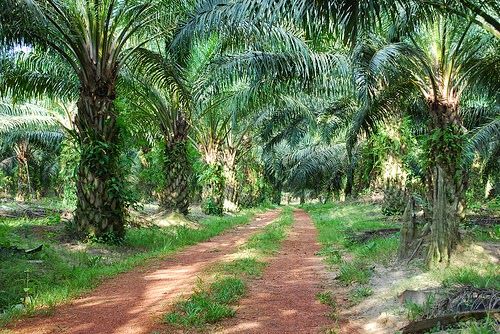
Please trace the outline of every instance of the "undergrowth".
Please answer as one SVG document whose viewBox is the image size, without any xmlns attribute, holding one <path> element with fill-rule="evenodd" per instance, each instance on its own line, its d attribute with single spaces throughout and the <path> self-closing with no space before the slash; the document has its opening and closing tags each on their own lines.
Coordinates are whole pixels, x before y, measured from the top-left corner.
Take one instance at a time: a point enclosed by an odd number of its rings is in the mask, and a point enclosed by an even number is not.
<svg viewBox="0 0 500 334">
<path fill-rule="evenodd" d="M 483 288 L 500 290 L 500 276 L 498 268 L 498 265 L 492 263 L 486 266 L 482 272 L 478 272 L 476 268 L 462 267 L 464 268 L 453 268 L 446 272 L 443 281 L 443 287 L 450 287 L 458 285 L 469 285 L 478 288 Z"/>
</svg>

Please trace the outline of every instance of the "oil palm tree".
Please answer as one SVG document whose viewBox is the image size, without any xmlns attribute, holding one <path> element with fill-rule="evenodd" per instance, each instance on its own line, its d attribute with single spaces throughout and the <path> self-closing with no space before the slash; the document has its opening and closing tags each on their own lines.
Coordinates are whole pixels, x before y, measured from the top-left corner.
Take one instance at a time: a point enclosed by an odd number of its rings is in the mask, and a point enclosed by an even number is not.
<svg viewBox="0 0 500 334">
<path fill-rule="evenodd" d="M 427 143 L 429 167 L 428 179 L 431 183 L 432 197 L 432 212 L 431 237 L 428 253 L 428 264 L 434 264 L 448 261 L 451 253 L 459 240 L 458 225 L 464 214 L 465 202 L 466 170 L 461 161 L 462 150 L 467 134 L 461 109 L 465 104 L 466 92 L 481 89 L 493 95 L 498 91 L 498 84 L 492 83 L 491 76 L 498 72 L 494 63 L 498 61 L 499 43 L 472 26 L 472 22 L 467 23 L 459 22 L 440 16 L 435 22 L 422 26 L 419 30 L 420 34 L 410 37 L 411 45 L 415 48 L 411 71 L 415 85 L 420 91 L 428 107 L 430 137 Z M 485 77 L 485 71 L 490 71 Z"/>
<path fill-rule="evenodd" d="M 135 67 L 148 77 L 149 85 L 161 87 L 161 92 L 152 100 L 157 101 L 164 95 L 164 112 L 176 113 L 183 126 L 175 125 L 175 121 L 163 124 L 164 132 L 170 134 L 172 143 L 167 145 L 168 163 L 178 164 L 178 168 L 169 165 L 165 170 L 173 177 L 167 183 L 166 198 L 179 194 L 178 184 L 188 184 L 179 180 L 188 178 L 182 174 L 188 171 L 186 146 L 189 132 L 193 142 L 209 167 L 206 174 L 205 199 L 214 202 L 218 213 L 222 212 L 224 181 L 222 174 L 224 162 L 223 154 L 232 150 L 231 154 L 238 154 L 237 146 L 241 146 L 241 135 L 235 140 L 235 115 L 249 113 L 249 105 L 256 101 L 255 95 L 263 81 L 269 86 L 277 80 L 284 80 L 299 76 L 310 77 L 320 72 L 320 68 L 326 65 L 329 60 L 319 55 L 311 54 L 303 40 L 294 35 L 294 30 L 289 27 L 275 26 L 265 30 L 257 24 L 244 22 L 236 27 L 227 27 L 214 33 L 204 33 L 196 34 L 189 29 L 189 24 L 181 23 L 172 33 L 172 37 L 165 41 L 163 50 L 155 46 L 139 48 L 133 58 Z M 233 29 L 250 36 L 248 40 L 236 38 L 232 35 Z M 223 146 L 232 137 L 231 149 L 225 150 Z M 175 198 L 167 199 L 170 206 L 175 207 Z M 247 86 L 241 84 L 241 78 L 245 78 Z M 215 193 L 219 194 L 216 201 L 212 198 Z M 181 192 L 187 196 L 187 188 Z M 246 131 L 236 131 L 240 134 Z"/>
<path fill-rule="evenodd" d="M 359 46 L 355 54 L 357 66 L 368 71 L 358 71 L 358 82 L 362 83 L 367 93 L 361 96 L 364 106 L 358 114 L 353 134 L 359 130 L 362 124 L 380 121 L 401 110 L 408 113 L 419 110 L 428 121 L 426 146 L 427 154 L 427 188 L 432 209 L 431 233 L 427 259 L 429 264 L 447 263 L 451 253 L 459 241 L 458 225 L 464 215 L 465 201 L 464 197 L 467 175 L 463 157 L 463 148 L 469 137 L 467 125 L 464 121 L 465 117 L 475 118 L 474 108 L 465 108 L 468 97 L 473 92 L 481 91 L 480 95 L 494 96 L 498 92 L 497 69 L 499 45 L 497 40 L 474 25 L 472 20 L 465 22 L 457 20 L 452 17 L 438 16 L 431 22 L 423 22 L 412 29 L 415 31 L 405 37 L 402 42 L 384 44 L 379 38 L 380 47 L 374 47 L 375 36 L 370 41 Z"/>
<path fill-rule="evenodd" d="M 64 119 L 61 114 L 57 112 L 55 106 L 29 103 L 17 103 L 4 99 L 0 104 L 0 154 L 3 156 L 1 166 L 17 166 L 17 179 L 18 183 L 16 197 L 19 200 L 24 200 L 34 195 L 34 181 L 31 175 L 30 171 L 34 166 L 37 157 L 43 158 L 48 155 L 55 157 L 61 142 L 66 134 L 63 127 Z M 46 160 L 47 165 L 45 167 L 46 176 L 55 176 L 51 173 L 53 164 L 48 164 Z M 7 161 L 12 161 L 16 164 L 8 164 Z"/>
<path fill-rule="evenodd" d="M 127 83 L 129 93 L 126 100 L 134 107 L 130 118 L 138 120 L 136 127 L 140 127 L 139 131 L 146 133 L 156 132 L 161 137 L 165 144 L 164 159 L 164 166 L 165 186 L 160 195 L 161 206 L 165 209 L 187 214 L 189 207 L 189 188 L 190 168 L 187 149 L 189 142 L 188 134 L 191 128 L 190 120 L 192 111 L 193 100 L 191 87 L 200 70 L 195 61 L 186 62 L 178 58 L 178 54 L 172 53 L 169 48 L 162 50 L 155 50 L 140 48 L 135 55 L 131 66 L 136 68 L 135 77 Z"/>
<path fill-rule="evenodd" d="M 193 127 L 193 141 L 199 152 L 206 166 L 205 172 L 201 176 L 203 187 L 202 199 L 206 210 L 212 213 L 222 214 L 223 210 L 238 211 L 239 186 L 236 173 L 238 164 L 252 146 L 249 137 L 255 115 L 255 104 L 251 102 L 255 87 L 246 80 L 241 80 L 232 84 L 228 80 L 227 87 L 211 96 L 197 108 L 196 116 L 198 120 Z"/>
<path fill-rule="evenodd" d="M 270 106 L 262 115 L 260 120 L 261 128 L 260 136 L 263 142 L 267 178 L 278 188 L 289 191 L 303 200 L 306 192 L 315 197 L 325 194 L 325 201 L 332 194 L 339 196 L 344 184 L 348 165 L 347 161 L 345 135 L 348 125 L 351 106 L 338 99 L 343 95 L 344 88 L 335 92 L 326 90 L 328 83 L 323 81 L 319 87 L 314 87 L 309 94 L 304 93 L 287 96 L 282 96 L 282 103 L 276 103 Z M 338 73 L 339 68 L 332 68 L 329 74 Z M 334 82 L 338 82 L 339 78 L 335 76 Z M 276 200 L 279 198 L 276 192 Z"/>
<path fill-rule="evenodd" d="M 97 2 L 87 1 L 73 1 L 45 0 L 28 1 L 24 0 L 1 1 L 2 12 L 1 16 L 2 40 L 13 45 L 21 43 L 52 50 L 72 71 L 72 75 L 79 84 L 78 111 L 75 121 L 81 150 L 77 187 L 77 207 L 75 213 L 75 221 L 81 235 L 110 236 L 122 238 L 124 234 L 124 211 L 125 199 L 122 192 L 121 176 L 118 166 L 118 154 L 119 128 L 117 122 L 117 111 L 114 104 L 116 97 L 116 84 L 120 69 L 136 43 L 135 35 L 161 13 L 151 2 L 106 0 Z"/>
<path fill-rule="evenodd" d="M 129 77 L 133 78 L 126 85 L 129 89 L 129 98 L 127 99 L 134 109 L 132 118 L 144 120 L 136 123 L 142 133 L 158 132 L 165 143 L 164 162 L 165 187 L 161 192 L 161 204 L 165 209 L 177 211 L 184 214 L 188 214 L 191 168 L 188 158 L 188 146 L 191 141 L 198 149 L 207 163 L 212 150 L 210 145 L 214 142 L 209 140 L 213 129 L 207 121 L 206 115 L 219 116 L 213 112 L 216 102 L 206 102 L 217 93 L 213 86 L 214 59 L 219 56 L 222 43 L 217 35 L 207 36 L 203 39 L 192 39 L 190 35 L 184 35 L 177 30 L 179 26 L 173 26 L 172 38 L 164 40 L 164 49 L 154 45 L 138 48 L 129 65 L 132 70 Z M 179 43 L 179 35 L 184 36 L 187 42 Z"/>
</svg>

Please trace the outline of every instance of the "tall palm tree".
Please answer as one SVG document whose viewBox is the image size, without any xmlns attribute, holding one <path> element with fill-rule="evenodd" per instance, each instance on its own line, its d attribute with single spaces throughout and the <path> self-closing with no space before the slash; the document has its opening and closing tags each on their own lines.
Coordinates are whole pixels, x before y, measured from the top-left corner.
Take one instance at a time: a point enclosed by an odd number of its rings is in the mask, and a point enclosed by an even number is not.
<svg viewBox="0 0 500 334">
<path fill-rule="evenodd" d="M 148 64 L 144 72 L 149 73 L 160 70 L 161 79 L 152 78 L 143 73 L 139 75 L 128 84 L 126 101 L 133 107 L 129 118 L 136 120 L 136 125 L 141 133 L 152 133 L 154 137 L 160 136 L 165 145 L 164 152 L 164 165 L 165 187 L 160 192 L 160 204 L 165 209 L 187 214 L 190 202 L 188 197 L 189 193 L 188 185 L 190 174 L 190 168 L 187 155 L 188 137 L 190 126 L 189 122 L 191 97 L 185 81 L 184 72 L 171 56 L 146 49 L 139 49 L 136 59 Z"/>
<path fill-rule="evenodd" d="M 16 198 L 19 200 L 24 200 L 34 195 L 33 187 L 34 181 L 30 175 L 30 171 L 37 155 L 37 151 L 50 152 L 54 155 L 65 135 L 63 126 L 57 120 L 62 118 L 57 112 L 53 110 L 53 106 L 44 106 L 41 104 L 24 103 L 18 104 L 12 103 L 12 101 L 5 100 L 0 102 L 0 155 L 3 155 L 1 165 L 8 165 L 7 161 L 15 161 L 17 168 L 17 176 L 18 184 Z M 51 170 L 48 167 L 46 171 Z"/>
<path fill-rule="evenodd" d="M 80 86 L 77 104 L 78 112 L 75 121 L 78 132 L 81 154 L 78 172 L 77 193 L 78 200 L 75 215 L 75 222 L 81 234 L 102 237 L 109 235 L 119 238 L 124 237 L 124 211 L 125 199 L 122 193 L 122 182 L 118 165 L 118 152 L 119 130 L 117 123 L 117 111 L 114 104 L 116 97 L 116 83 L 121 67 L 132 50 L 135 41 L 133 37 L 160 13 L 150 2 L 106 0 L 100 1 L 20 0 L 3 0 L 1 4 L 2 39 L 12 44 L 22 43 L 52 50 L 65 63 L 69 65 Z"/>
<path fill-rule="evenodd" d="M 164 50 L 153 47 L 137 49 L 135 62 L 149 77 L 152 83 L 162 88 L 170 107 L 164 110 L 175 110 L 186 122 L 186 126 L 170 126 L 164 123 L 164 130 L 171 135 L 178 129 L 183 131 L 183 135 L 172 135 L 176 142 L 187 144 L 187 135 L 191 132 L 193 142 L 198 149 L 207 166 L 204 194 L 205 199 L 212 201 L 216 212 L 222 213 L 224 186 L 224 178 L 223 173 L 225 162 L 222 154 L 230 152 L 223 147 L 235 132 L 235 115 L 242 115 L 250 112 L 249 103 L 256 100 L 255 93 L 264 81 L 270 87 L 272 81 L 287 79 L 298 76 L 311 77 L 329 61 L 318 56 L 311 55 L 303 40 L 295 35 L 292 28 L 278 26 L 270 27 L 266 30 L 258 24 L 244 22 L 234 27 L 226 27 L 210 33 L 202 32 L 196 33 L 190 30 L 189 20 L 182 23 L 172 34 L 172 38 L 166 41 Z M 172 176 L 172 180 L 166 183 L 173 185 L 166 192 L 167 197 L 177 196 L 180 178 L 188 179 L 182 175 L 188 168 L 184 162 L 177 167 L 168 165 L 167 170 Z M 181 161 L 187 162 L 187 158 L 177 158 L 177 152 L 182 152 L 183 157 L 187 155 L 185 148 L 179 150 L 167 145 L 168 161 L 177 164 Z M 246 39 L 234 38 L 233 34 L 234 30 L 251 38 Z M 234 145 L 241 146 L 241 137 L 237 140 L 233 140 L 232 154 L 238 151 Z M 233 171 L 232 167 L 224 169 L 229 173 Z M 247 85 L 240 83 L 247 79 Z M 182 193 L 188 194 L 186 189 Z"/>
<path fill-rule="evenodd" d="M 414 37 L 410 37 L 411 45 L 415 48 L 411 71 L 415 85 L 420 91 L 427 104 L 430 121 L 429 130 L 431 135 L 428 141 L 429 179 L 432 183 L 432 210 L 431 239 L 428 252 L 428 263 L 433 264 L 448 261 L 451 253 L 459 240 L 458 225 L 464 214 L 465 201 L 466 169 L 460 163 L 466 130 L 461 109 L 465 101 L 464 93 L 481 88 L 494 94 L 498 91 L 498 87 L 492 87 L 490 77 L 499 71 L 494 64 L 498 59 L 499 48 L 500 44 L 482 33 L 470 23 L 458 22 L 445 17 L 439 17 L 435 22 L 422 26 Z M 485 76 L 485 71 L 492 71 Z"/>
<path fill-rule="evenodd" d="M 139 122 L 139 126 L 147 132 L 146 125 L 153 129 L 157 129 L 165 143 L 164 162 L 165 187 L 161 192 L 161 204 L 165 209 L 177 211 L 187 215 L 190 203 L 189 196 L 189 180 L 191 176 L 191 168 L 188 158 L 189 135 L 195 123 L 195 128 L 202 128 L 201 123 L 191 120 L 204 97 L 199 94 L 210 95 L 210 90 L 206 83 L 211 74 L 208 66 L 220 47 L 217 38 L 213 37 L 203 41 L 195 40 L 176 49 L 172 48 L 172 40 L 166 40 L 164 49 L 151 47 L 138 49 L 130 64 L 137 78 L 129 83 L 130 92 L 128 100 L 135 109 L 134 118 L 147 118 L 147 122 Z M 203 133 L 209 133 L 208 128 L 203 128 Z"/>
<path fill-rule="evenodd" d="M 498 40 L 478 28 L 471 20 L 464 22 L 450 17 L 438 16 L 431 22 L 423 22 L 414 28 L 414 33 L 408 35 L 403 42 L 384 44 L 382 40 L 378 48 L 373 44 L 374 38 L 369 42 L 360 45 L 356 54 L 357 61 L 360 67 L 376 71 L 358 71 L 358 81 L 362 82 L 368 93 L 364 95 L 365 106 L 358 114 L 356 130 L 366 121 L 372 123 L 400 110 L 410 113 L 417 110 L 424 113 L 428 123 L 426 147 L 427 153 L 427 185 L 432 211 L 431 233 L 427 259 L 429 264 L 447 263 L 451 253 L 459 241 L 458 225 L 464 215 L 466 182 L 467 176 L 463 158 L 463 148 L 468 138 L 468 128 L 463 119 L 475 109 L 464 108 L 468 97 L 472 92 L 481 91 L 480 95 L 494 96 L 498 91 L 497 72 L 499 45 Z"/>
</svg>

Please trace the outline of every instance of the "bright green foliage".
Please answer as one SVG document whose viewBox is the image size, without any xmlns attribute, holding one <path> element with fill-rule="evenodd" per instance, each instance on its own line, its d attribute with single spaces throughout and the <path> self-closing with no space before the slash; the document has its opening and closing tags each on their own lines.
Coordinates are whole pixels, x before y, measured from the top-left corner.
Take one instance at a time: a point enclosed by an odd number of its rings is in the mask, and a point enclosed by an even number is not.
<svg viewBox="0 0 500 334">
<path fill-rule="evenodd" d="M 425 153 L 424 168 L 428 168 L 432 166 L 437 162 L 441 163 L 445 165 L 461 164 L 463 162 L 452 160 L 456 157 L 460 157 L 464 144 L 464 135 L 459 131 L 453 127 L 448 127 L 444 129 L 437 129 L 424 139 L 423 144 L 423 150 Z"/>
<path fill-rule="evenodd" d="M 225 180 L 223 174 L 222 166 L 218 163 L 207 165 L 205 165 L 203 171 L 200 175 L 198 181 L 203 188 L 202 195 L 203 196 L 201 205 L 204 213 L 214 215 L 223 215 L 224 186 Z"/>
<path fill-rule="evenodd" d="M 234 303 L 236 301 L 245 293 L 245 287 L 244 282 L 239 279 L 229 277 L 219 280 L 218 280 L 211 285 L 210 290 L 213 295 L 214 301 L 224 304 Z"/>
<path fill-rule="evenodd" d="M 152 1 L 0 0 L 0 114 L 0 161 L 2 194 L 17 192 L 20 197 L 64 196 L 67 205 L 76 204 L 74 232 L 100 240 L 119 241 L 124 238 L 127 207 L 138 201 L 159 201 L 164 209 L 188 213 L 190 203 L 200 204 L 205 213 L 218 215 L 269 201 L 280 203 L 283 190 L 303 201 L 314 198 L 325 202 L 385 188 L 384 214 L 401 214 L 409 194 L 417 196 L 427 218 L 432 217 L 429 262 L 447 262 L 458 240 L 459 222 L 468 199 L 479 208 L 483 194 L 490 199 L 500 193 L 498 93 L 500 30 L 496 1 L 364 1 L 246 0 L 224 1 L 156 0 Z M 362 246 L 329 240 L 323 252 L 328 255 L 328 263 L 341 263 L 340 246 L 352 251 L 356 258 L 370 257 L 385 262 L 397 239 L 392 237 Z M 354 260 L 342 265 L 344 281 L 365 281 L 369 275 L 366 262 Z M 392 160 L 405 176 L 385 176 L 383 163 Z M 265 250 L 280 233 L 274 231 L 259 242 Z M 437 192 L 439 169 L 448 173 L 439 179 L 445 185 Z M 433 193 L 448 194 L 448 201 L 431 197 Z M 36 111 L 31 113 L 12 111 L 14 107 Z M 49 138 L 56 139 L 56 146 L 46 145 Z M 483 238 L 495 239 L 497 232 Z M 59 117 L 47 117 L 56 110 Z"/>
<path fill-rule="evenodd" d="M 79 163 L 79 156 L 77 148 L 74 142 L 68 140 L 64 140 L 61 146 L 61 152 L 59 156 L 59 162 L 61 166 L 59 173 L 59 180 L 61 184 L 63 201 L 64 204 L 69 207 L 74 207 L 77 199 L 76 196 L 76 186 L 75 182 L 77 173 L 77 167 Z"/>
<path fill-rule="evenodd" d="M 292 212 L 290 208 L 285 208 L 284 211 L 278 221 L 274 223 L 269 225 L 265 228 L 263 233 L 257 234 L 251 237 L 247 243 L 245 244 L 245 248 L 249 249 L 253 249 L 264 254 L 273 254 L 278 250 L 280 246 L 280 242 L 285 238 L 288 227 L 293 223 Z"/>
<path fill-rule="evenodd" d="M 358 304 L 360 302 L 364 299 L 372 295 L 373 291 L 370 287 L 366 286 L 361 286 L 356 288 L 350 292 L 350 299 L 354 304 Z"/>
<path fill-rule="evenodd" d="M 461 323 L 456 326 L 458 328 L 457 331 L 458 334 L 488 334 L 495 333 L 498 329 L 498 325 L 496 320 L 492 317 L 488 317 L 485 319 L 480 321 L 476 321 L 472 320 Z"/>
<path fill-rule="evenodd" d="M 447 274 L 443 281 L 443 285 L 446 287 L 450 287 L 458 285 L 468 285 L 473 286 L 477 288 L 481 288 L 492 289 L 500 290 L 500 274 L 498 271 L 498 267 L 494 264 L 490 264 L 486 269 L 480 272 L 472 268 L 458 268 L 448 273 Z"/>
<path fill-rule="evenodd" d="M 339 273 L 338 277 L 340 281 L 347 285 L 355 283 L 364 284 L 368 284 L 371 274 L 371 272 L 362 261 L 352 261 L 350 262 L 341 262 L 339 266 Z"/>
<path fill-rule="evenodd" d="M 433 295 L 429 295 L 429 296 L 425 301 L 423 304 L 419 304 L 412 302 L 406 302 L 404 305 L 405 308 L 407 313 L 407 316 L 410 321 L 414 321 L 418 319 L 421 319 L 423 315 L 430 311 L 436 301 L 435 297 Z"/>
<path fill-rule="evenodd" d="M 333 308 L 336 308 L 337 305 L 334 297 L 332 292 L 330 291 L 324 291 L 317 294 L 316 297 L 321 303 L 329 306 Z"/>
</svg>

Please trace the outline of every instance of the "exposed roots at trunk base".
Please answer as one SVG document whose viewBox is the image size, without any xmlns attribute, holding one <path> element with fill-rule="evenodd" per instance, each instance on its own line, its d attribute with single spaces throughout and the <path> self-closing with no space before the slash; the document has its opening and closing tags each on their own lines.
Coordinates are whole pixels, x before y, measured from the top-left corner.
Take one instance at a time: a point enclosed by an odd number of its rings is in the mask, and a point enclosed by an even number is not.
<svg viewBox="0 0 500 334">
<path fill-rule="evenodd" d="M 432 217 L 429 224 L 425 224 L 423 228 L 419 231 L 417 225 L 414 199 L 410 198 L 402 218 L 402 223 L 400 245 L 398 254 L 400 259 L 408 259 L 408 262 L 416 256 L 420 250 L 426 249 L 426 263 L 428 267 L 448 266 L 451 255 L 460 241 L 459 228 L 459 223 L 463 216 L 464 206 L 462 198 L 463 192 L 463 185 L 453 176 L 457 174 L 456 167 L 442 166 L 438 163 L 432 168 L 432 213 Z"/>
</svg>

